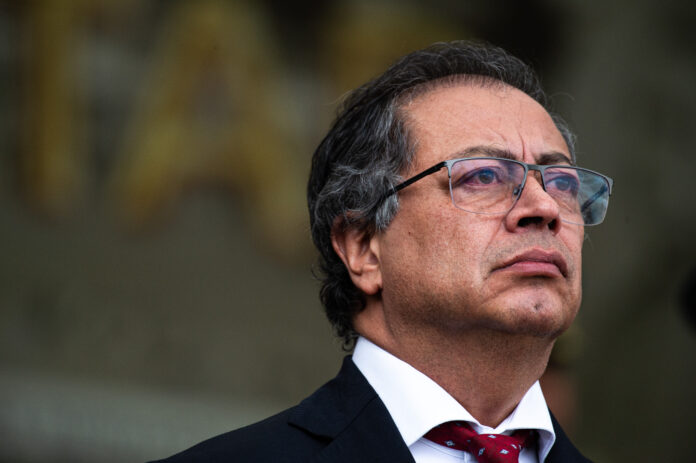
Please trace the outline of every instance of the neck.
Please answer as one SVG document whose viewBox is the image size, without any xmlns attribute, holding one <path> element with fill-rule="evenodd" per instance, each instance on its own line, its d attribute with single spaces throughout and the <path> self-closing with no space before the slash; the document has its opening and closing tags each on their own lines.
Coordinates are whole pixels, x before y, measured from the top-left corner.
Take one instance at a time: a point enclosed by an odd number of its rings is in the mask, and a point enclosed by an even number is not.
<svg viewBox="0 0 696 463">
<path fill-rule="evenodd" d="M 422 326 L 412 332 L 389 332 L 385 330 L 364 330 L 356 326 L 362 335 L 431 378 L 443 388 L 483 425 L 495 428 L 512 412 L 525 394 L 544 372 L 554 343 L 553 339 L 513 334 L 481 329 L 463 330 L 457 333 L 428 333 Z M 373 327 L 380 325 L 366 324 Z"/>
</svg>

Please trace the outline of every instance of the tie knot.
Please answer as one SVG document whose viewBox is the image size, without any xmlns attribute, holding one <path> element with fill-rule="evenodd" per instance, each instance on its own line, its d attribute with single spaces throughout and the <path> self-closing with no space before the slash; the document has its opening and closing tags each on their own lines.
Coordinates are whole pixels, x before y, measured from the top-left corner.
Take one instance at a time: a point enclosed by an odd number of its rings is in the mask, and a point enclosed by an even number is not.
<svg viewBox="0 0 696 463">
<path fill-rule="evenodd" d="M 463 450 L 473 454 L 478 463 L 507 463 L 518 462 L 518 458 L 522 449 L 532 444 L 535 434 L 529 430 L 518 430 L 510 436 L 499 434 L 477 434 L 468 423 L 461 421 L 451 421 L 438 426 L 429 431 L 424 437 L 440 445 L 459 450 Z"/>
</svg>

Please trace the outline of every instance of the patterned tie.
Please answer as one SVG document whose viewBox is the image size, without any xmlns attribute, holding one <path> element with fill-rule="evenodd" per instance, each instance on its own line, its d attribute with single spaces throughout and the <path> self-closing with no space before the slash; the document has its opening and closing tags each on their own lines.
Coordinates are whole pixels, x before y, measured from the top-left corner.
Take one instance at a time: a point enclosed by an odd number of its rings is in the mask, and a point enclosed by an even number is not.
<svg viewBox="0 0 696 463">
<path fill-rule="evenodd" d="M 477 434 L 468 423 L 461 421 L 451 421 L 438 426 L 429 431 L 424 437 L 438 444 L 454 449 L 467 451 L 473 455 L 479 463 L 509 463 L 518 462 L 519 453 L 523 448 L 533 445 L 536 434 L 529 430 L 516 431 L 512 436 L 496 434 Z"/>
</svg>

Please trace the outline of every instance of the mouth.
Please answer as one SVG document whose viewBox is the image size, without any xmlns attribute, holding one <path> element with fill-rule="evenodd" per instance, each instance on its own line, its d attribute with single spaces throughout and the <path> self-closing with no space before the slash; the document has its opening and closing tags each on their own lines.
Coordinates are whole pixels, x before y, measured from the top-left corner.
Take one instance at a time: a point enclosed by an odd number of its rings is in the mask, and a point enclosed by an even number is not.
<svg viewBox="0 0 696 463">
<path fill-rule="evenodd" d="M 495 268 L 494 271 L 507 271 L 526 276 L 563 277 L 568 277 L 568 266 L 566 261 L 561 254 L 556 251 L 549 251 L 537 248 L 523 252 L 506 261 L 501 265 Z"/>
</svg>

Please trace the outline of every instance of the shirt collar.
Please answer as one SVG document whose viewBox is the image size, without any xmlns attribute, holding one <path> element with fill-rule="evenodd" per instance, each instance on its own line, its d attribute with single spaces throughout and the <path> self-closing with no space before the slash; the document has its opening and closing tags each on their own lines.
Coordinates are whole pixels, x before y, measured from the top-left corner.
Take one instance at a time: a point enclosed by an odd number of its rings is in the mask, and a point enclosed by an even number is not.
<svg viewBox="0 0 696 463">
<path fill-rule="evenodd" d="M 495 429 L 482 425 L 460 404 L 440 386 L 427 376 L 365 338 L 359 337 L 353 355 L 353 361 L 384 403 L 407 446 L 411 446 L 432 428 L 444 422 L 458 420 L 471 422 L 475 430 L 480 433 L 509 433 L 517 429 L 537 429 L 539 434 L 538 446 L 540 461 L 544 461 L 555 440 L 555 434 L 548 409 L 538 381 L 529 389 L 513 412 Z"/>
</svg>

